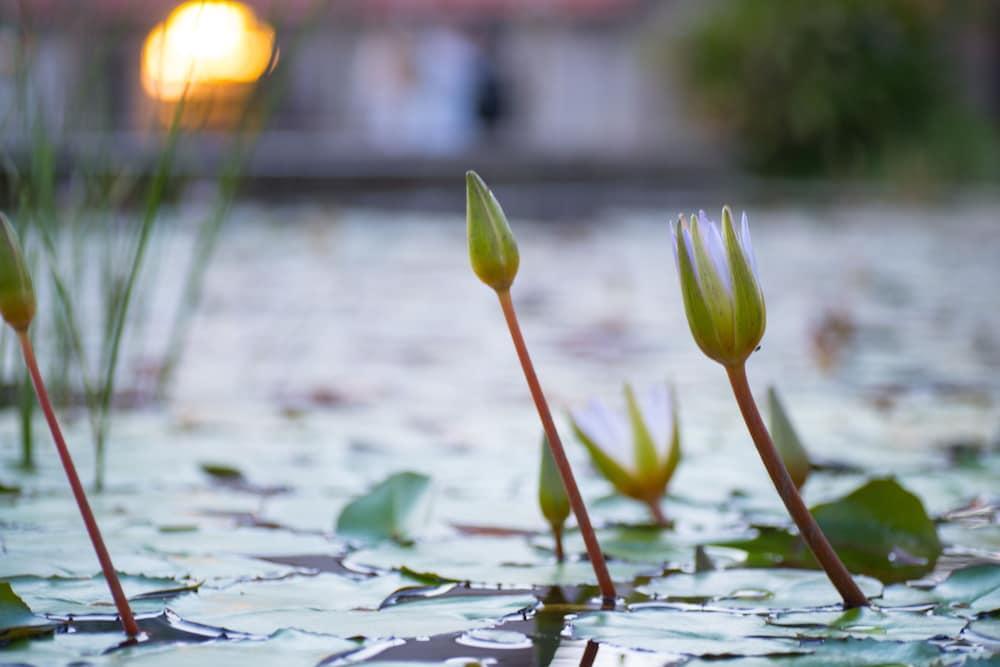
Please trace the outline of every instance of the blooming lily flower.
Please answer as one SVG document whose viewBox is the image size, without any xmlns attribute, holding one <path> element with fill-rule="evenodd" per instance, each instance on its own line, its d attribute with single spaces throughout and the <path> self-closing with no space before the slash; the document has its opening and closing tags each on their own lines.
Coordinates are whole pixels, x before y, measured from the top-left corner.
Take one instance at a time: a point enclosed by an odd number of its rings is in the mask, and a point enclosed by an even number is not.
<svg viewBox="0 0 1000 667">
<path fill-rule="evenodd" d="M 706 355 L 727 367 L 741 365 L 757 347 L 765 331 L 766 317 L 764 299 L 759 283 L 756 262 L 752 248 L 747 216 L 743 213 L 739 230 L 734 225 L 731 211 L 727 205 L 722 211 L 722 229 L 703 212 L 687 221 L 681 216 L 673 228 L 673 245 L 688 322 L 695 341 Z"/>
<path fill-rule="evenodd" d="M 638 398 L 627 383 L 624 388 L 627 415 L 612 410 L 600 401 L 594 400 L 585 408 L 571 412 L 573 430 L 586 448 L 595 467 L 622 494 L 647 504 L 659 524 L 667 523 L 658 504 L 681 458 L 679 427 L 676 417 L 676 402 L 670 389 L 663 385 L 653 386 Z"/>
</svg>

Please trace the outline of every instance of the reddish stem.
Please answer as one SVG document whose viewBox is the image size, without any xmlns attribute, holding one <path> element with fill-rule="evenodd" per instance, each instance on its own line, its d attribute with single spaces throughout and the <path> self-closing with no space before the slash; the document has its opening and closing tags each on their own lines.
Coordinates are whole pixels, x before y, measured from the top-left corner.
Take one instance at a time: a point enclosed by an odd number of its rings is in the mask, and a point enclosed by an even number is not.
<svg viewBox="0 0 1000 667">
<path fill-rule="evenodd" d="M 563 541 L 563 527 L 554 525 L 552 527 L 555 551 L 555 555 L 558 563 L 563 563 L 565 559 L 565 555 Z"/>
<path fill-rule="evenodd" d="M 749 386 L 744 364 L 726 368 L 735 397 L 757 450 L 778 493 L 799 530 L 800 534 L 842 597 L 846 608 L 862 607 L 869 604 L 867 598 L 854 581 L 803 501 L 782 460 L 761 418 Z"/>
<path fill-rule="evenodd" d="M 531 394 L 547 437 L 552 455 L 565 487 L 569 501 L 585 544 L 588 555 L 594 569 L 605 607 L 613 607 L 615 603 L 616 593 L 595 533 L 547 404 L 522 335 L 509 290 L 502 290 L 497 292 L 504 315 Z"/>
<path fill-rule="evenodd" d="M 668 527 L 670 523 L 661 508 L 658 497 L 657 499 L 651 499 L 647 501 L 647 505 L 656 523 L 660 527 Z"/>
<path fill-rule="evenodd" d="M 46 419 L 71 488 L 120 617 L 124 630 L 130 638 L 139 635 L 139 630 L 91 509 L 55 415 L 35 357 L 33 347 L 25 329 L 17 332 L 24 358 L 29 371 L 38 400 Z"/>
</svg>

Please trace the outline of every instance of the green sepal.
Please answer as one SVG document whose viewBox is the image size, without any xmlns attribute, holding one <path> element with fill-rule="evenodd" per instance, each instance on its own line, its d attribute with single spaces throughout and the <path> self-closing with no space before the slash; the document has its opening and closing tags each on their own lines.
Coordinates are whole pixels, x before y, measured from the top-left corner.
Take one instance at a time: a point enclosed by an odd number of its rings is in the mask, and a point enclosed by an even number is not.
<svg viewBox="0 0 1000 667">
<path fill-rule="evenodd" d="M 696 216 L 691 216 L 691 231 L 698 274 L 698 280 L 705 303 L 705 307 L 710 316 L 721 356 L 728 358 L 735 346 L 734 316 L 732 298 L 724 283 L 725 279 L 712 259 L 703 239 L 699 221 Z M 721 271 L 727 271 L 728 267 L 722 267 Z"/>
<path fill-rule="evenodd" d="M 470 261 L 475 274 L 486 284 L 497 291 L 507 290 L 514 281 L 519 265 L 519 254 L 517 245 L 503 210 L 496 198 L 478 174 L 469 170 L 466 175 L 467 187 L 467 227 Z"/>
<path fill-rule="evenodd" d="M 643 490 L 636 482 L 632 474 L 602 450 L 600 446 L 590 439 L 571 416 L 572 427 L 576 436 L 587 450 L 593 464 L 597 469 L 619 492 L 628 497 L 641 500 L 645 498 Z"/>
<path fill-rule="evenodd" d="M 807 452 L 801 442 L 780 400 L 776 390 L 773 386 L 768 388 L 768 400 L 770 419 L 770 434 L 776 448 L 796 487 L 801 488 L 809 476 L 811 469 L 811 464 Z"/>
<path fill-rule="evenodd" d="M 5 321 L 17 331 L 23 331 L 27 329 L 34 317 L 36 310 L 36 300 L 30 275 L 27 270 L 18 237 L 13 227 L 5 216 L 0 212 L 0 311 Z"/>
<path fill-rule="evenodd" d="M 655 478 L 659 477 L 658 471 L 660 467 L 657 449 L 635 397 L 632 387 L 626 383 L 624 387 L 625 400 L 633 437 L 634 467 L 637 478 L 642 481 L 653 473 Z"/>
<path fill-rule="evenodd" d="M 720 355 L 721 347 L 711 315 L 706 304 L 705 297 L 699 284 L 694 266 L 695 258 L 691 256 L 684 236 L 691 231 L 685 228 L 686 222 L 681 218 L 674 229 L 682 296 L 689 325 L 692 335 L 699 347 L 708 357 L 721 362 Z"/>
</svg>

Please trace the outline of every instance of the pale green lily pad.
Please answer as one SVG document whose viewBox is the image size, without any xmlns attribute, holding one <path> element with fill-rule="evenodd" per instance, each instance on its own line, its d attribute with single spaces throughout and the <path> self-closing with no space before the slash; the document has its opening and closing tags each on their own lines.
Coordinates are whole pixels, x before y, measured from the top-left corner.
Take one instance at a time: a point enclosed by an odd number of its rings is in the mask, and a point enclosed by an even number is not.
<svg viewBox="0 0 1000 667">
<path fill-rule="evenodd" d="M 894 642 L 865 639 L 849 639 L 802 642 L 800 647 L 811 652 L 807 655 L 763 658 L 750 657 L 722 662 L 697 660 L 687 663 L 686 667 L 912 667 L 944 667 L 945 663 L 940 661 L 942 651 L 930 642 Z"/>
<path fill-rule="evenodd" d="M 422 542 L 409 547 L 386 543 L 351 554 L 345 561 L 348 566 L 362 568 L 374 568 L 386 570 L 401 569 L 450 581 L 460 581 L 486 585 L 527 586 L 597 584 L 591 565 L 585 561 L 568 561 L 560 565 L 548 554 L 531 547 L 525 539 L 518 537 L 466 537 Z M 612 578 L 618 581 L 630 581 L 636 576 L 651 569 L 649 565 L 611 561 L 608 564 Z"/>
<path fill-rule="evenodd" d="M 352 650 L 359 646 L 356 642 L 329 636 L 323 636 L 297 631 L 282 631 L 263 641 L 216 641 L 197 644 L 177 644 L 148 649 L 144 648 L 131 649 L 120 655 L 128 665 L 175 667 L 179 665 L 186 667 L 247 667 L 280 665 L 284 667 L 313 667 L 325 658 Z M 119 664 L 118 654 L 106 664 Z"/>
<path fill-rule="evenodd" d="M 846 611 L 817 611 L 788 613 L 771 620 L 772 624 L 785 628 L 795 628 L 800 636 L 820 638 L 868 638 L 886 641 L 918 641 L 936 638 L 957 638 L 967 623 L 965 619 L 915 612 L 885 611 L 869 608 L 859 608 Z"/>
<path fill-rule="evenodd" d="M 9 581 L 14 589 L 28 604 L 34 612 L 60 615 L 116 612 L 106 580 L 101 575 L 88 579 L 76 579 L 54 578 L 50 579 L 20 578 Z M 133 612 L 137 614 L 159 612 L 165 607 L 170 599 L 191 590 L 195 583 L 159 578 L 149 578 L 126 575 L 119 578 Z"/>
<path fill-rule="evenodd" d="M 786 638 L 790 633 L 768 626 L 761 617 L 663 608 L 645 608 L 626 613 L 618 612 L 595 612 L 583 614 L 570 623 L 573 638 L 591 639 L 624 647 L 665 653 L 713 657 L 734 656 L 795 654 L 803 652 L 796 641 Z"/>
<path fill-rule="evenodd" d="M 637 588 L 641 592 L 667 600 L 702 603 L 710 606 L 745 609 L 804 609 L 842 604 L 841 598 L 825 573 L 807 570 L 781 569 L 732 569 L 689 574 L 674 574 L 655 579 Z M 880 595 L 883 587 L 878 581 L 867 577 L 855 577 L 855 581 L 869 597 Z"/>
<path fill-rule="evenodd" d="M 972 621 L 967 628 L 967 632 L 973 641 L 984 638 L 993 643 L 995 649 L 1000 651 L 1000 618 L 993 617 L 991 618 L 985 618 Z"/>
<path fill-rule="evenodd" d="M 401 472 L 391 476 L 379 483 L 366 494 L 352 501 L 342 509 L 336 523 L 336 532 L 345 537 L 372 542 L 389 539 L 402 541 L 412 538 L 427 519 L 430 480 L 428 476 L 412 472 Z"/>
<path fill-rule="evenodd" d="M 1000 609 L 1000 565 L 993 564 L 971 566 L 954 571 L 942 582 L 933 589 L 934 594 L 942 601 L 954 606 L 964 607 L 976 612 L 992 612 Z"/>
<path fill-rule="evenodd" d="M 29 637 L 50 632 L 54 626 L 52 622 L 33 613 L 27 604 L 15 593 L 9 582 L 0 582 L 0 644 L 22 638 Z"/>
</svg>

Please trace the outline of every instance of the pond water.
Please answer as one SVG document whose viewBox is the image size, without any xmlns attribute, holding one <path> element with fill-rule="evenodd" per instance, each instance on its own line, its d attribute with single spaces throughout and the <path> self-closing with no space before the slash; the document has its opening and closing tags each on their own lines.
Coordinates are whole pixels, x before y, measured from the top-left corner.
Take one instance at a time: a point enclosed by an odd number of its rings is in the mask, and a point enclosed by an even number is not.
<svg viewBox="0 0 1000 667">
<path fill-rule="evenodd" d="M 108 489 L 92 501 L 149 641 L 124 648 L 107 615 L 113 610 L 41 423 L 37 472 L 0 467 L 0 482 L 19 491 L 0 495 L 0 573 L 35 616 L 2 625 L 38 636 L 0 648 L 0 664 L 345 664 L 350 662 L 683 665 L 728 655 L 727 664 L 987 664 L 1000 644 L 995 612 L 1000 608 L 1000 530 L 996 510 L 1000 477 L 1000 207 L 994 202 L 969 202 L 953 207 L 857 204 L 830 208 L 759 208 L 749 212 L 768 310 L 768 332 L 747 370 L 759 398 L 774 383 L 815 462 L 836 464 L 815 472 L 803 490 L 810 505 L 839 499 L 871 478 L 895 475 L 937 519 L 946 554 L 920 587 L 866 581 L 888 608 L 843 621 L 834 591 L 815 571 L 743 569 L 747 552 L 729 545 L 788 523 L 733 405 L 724 371 L 699 353 L 686 326 L 664 212 L 614 210 L 574 223 L 512 220 L 522 255 L 513 295 L 544 389 L 559 416 L 595 396 L 620 405 L 622 383 L 671 383 L 678 395 L 684 456 L 663 506 L 675 529 L 650 530 L 644 506 L 614 496 L 565 427 L 566 442 L 611 560 L 612 574 L 629 594 L 627 611 L 597 612 L 579 535 L 568 536 L 574 562 L 556 567 L 536 499 L 540 430 L 495 298 L 468 269 L 463 218 L 301 206 L 237 207 L 211 266 L 183 365 L 164 404 L 116 415 L 109 452 Z M 339 510 L 380 480 L 406 469 L 432 479 L 428 517 L 412 546 L 349 543 L 333 533 Z M 191 239 L 190 214 L 178 210 L 161 227 L 143 289 L 146 320 L 126 349 L 123 384 L 140 385 L 163 347 Z M 67 433 L 85 478 L 93 467 L 86 419 L 69 415 Z M 952 568 L 979 563 L 965 598 L 938 592 Z M 0 419 L 0 460 L 16 460 L 16 415 Z M 696 546 L 720 569 L 721 580 L 694 573 Z M 749 594 L 740 575 L 761 578 Z"/>
</svg>

